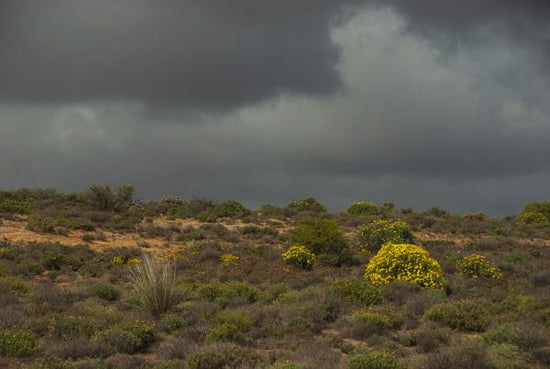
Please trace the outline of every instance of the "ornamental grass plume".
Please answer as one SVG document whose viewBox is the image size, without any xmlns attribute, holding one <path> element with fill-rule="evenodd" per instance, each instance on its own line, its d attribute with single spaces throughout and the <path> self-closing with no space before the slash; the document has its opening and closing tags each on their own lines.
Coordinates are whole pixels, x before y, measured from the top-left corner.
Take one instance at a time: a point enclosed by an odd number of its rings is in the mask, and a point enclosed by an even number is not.
<svg viewBox="0 0 550 369">
<path fill-rule="evenodd" d="M 175 286 L 176 279 L 175 264 L 163 263 L 159 263 L 152 255 L 143 253 L 142 263 L 132 265 L 130 276 L 131 282 L 138 295 L 141 299 L 144 309 L 155 315 L 161 314 L 169 310 L 177 301 L 177 296 Z"/>
</svg>

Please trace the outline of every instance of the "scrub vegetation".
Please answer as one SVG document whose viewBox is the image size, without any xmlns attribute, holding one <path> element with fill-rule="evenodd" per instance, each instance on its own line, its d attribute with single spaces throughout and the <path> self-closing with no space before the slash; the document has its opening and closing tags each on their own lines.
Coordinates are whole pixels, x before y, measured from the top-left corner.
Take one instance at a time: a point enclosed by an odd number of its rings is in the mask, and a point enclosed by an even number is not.
<svg viewBox="0 0 550 369">
<path fill-rule="evenodd" d="M 267 204 L 254 211 L 234 200 L 220 201 L 166 197 L 159 201 L 137 201 L 133 186 L 123 185 L 114 190 L 107 186 L 94 186 L 84 193 L 61 193 L 54 190 L 28 190 L 0 191 L 0 367 L 28 369 L 255 369 L 380 369 L 391 368 L 446 369 L 451 368 L 538 369 L 550 366 L 550 203 L 532 202 L 516 215 L 497 219 L 480 213 L 452 214 L 435 206 L 422 212 L 359 200 L 343 212 L 330 212 L 314 198 L 299 199 L 284 206 Z"/>
</svg>

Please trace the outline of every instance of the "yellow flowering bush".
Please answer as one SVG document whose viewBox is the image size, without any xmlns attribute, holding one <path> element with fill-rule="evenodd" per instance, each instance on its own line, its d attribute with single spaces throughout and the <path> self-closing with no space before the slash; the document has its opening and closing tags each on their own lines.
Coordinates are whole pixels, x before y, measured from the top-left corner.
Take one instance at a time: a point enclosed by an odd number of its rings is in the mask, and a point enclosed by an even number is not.
<svg viewBox="0 0 550 369">
<path fill-rule="evenodd" d="M 239 262 L 240 258 L 237 256 L 228 253 L 220 256 L 220 259 L 223 265 L 233 265 Z"/>
<path fill-rule="evenodd" d="M 386 243 L 380 250 L 370 261 L 366 268 L 364 277 L 374 285 L 385 285 L 392 281 L 399 281 L 412 283 L 416 283 L 422 287 L 439 288 L 444 288 L 442 269 L 438 262 L 430 256 L 426 250 L 419 246 L 408 244 L 400 244 Z"/>
<path fill-rule="evenodd" d="M 142 261 L 138 258 L 135 258 L 119 256 L 116 256 L 111 259 L 111 262 L 116 265 L 136 264 L 140 263 Z"/>
<path fill-rule="evenodd" d="M 304 246 L 294 245 L 289 248 L 286 252 L 282 254 L 282 257 L 285 262 L 299 266 L 305 269 L 312 269 L 314 263 L 316 259 L 315 254 L 311 252 L 308 248 Z"/>
<path fill-rule="evenodd" d="M 476 254 L 472 254 L 457 261 L 456 265 L 461 274 L 476 279 L 480 277 L 491 278 L 502 278 L 502 273 L 494 267 L 486 260 L 485 256 Z"/>
<path fill-rule="evenodd" d="M 377 205 L 373 203 L 369 202 L 360 201 L 352 204 L 347 208 L 347 212 L 352 215 L 360 216 L 361 215 L 368 215 L 380 213 Z"/>
<path fill-rule="evenodd" d="M 376 220 L 374 222 L 361 226 L 356 237 L 356 242 L 359 248 L 373 252 L 375 252 L 379 250 L 381 246 L 389 242 L 397 244 L 402 244 L 411 243 L 413 240 L 413 236 L 407 223 L 399 220 L 395 221 L 389 220 Z"/>
</svg>

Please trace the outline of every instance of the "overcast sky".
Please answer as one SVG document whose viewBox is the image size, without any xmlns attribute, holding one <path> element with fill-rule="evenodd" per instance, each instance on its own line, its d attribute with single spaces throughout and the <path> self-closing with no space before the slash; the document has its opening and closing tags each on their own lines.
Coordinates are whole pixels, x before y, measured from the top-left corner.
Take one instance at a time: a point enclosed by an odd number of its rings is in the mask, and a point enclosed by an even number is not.
<svg viewBox="0 0 550 369">
<path fill-rule="evenodd" d="M 283 204 L 311 195 L 332 209 L 342 209 L 356 200 L 395 202 L 397 206 L 423 209 L 435 205 L 457 212 L 482 210 L 495 216 L 516 213 L 529 200 L 550 200 L 550 1 L 546 0 L 288 0 L 268 1 L 246 0 L 0 0 L 0 189 L 54 187 L 60 190 L 84 190 L 92 184 L 132 183 L 141 199 L 157 199 L 165 194 L 239 200 L 253 208 L 265 203 Z"/>
</svg>

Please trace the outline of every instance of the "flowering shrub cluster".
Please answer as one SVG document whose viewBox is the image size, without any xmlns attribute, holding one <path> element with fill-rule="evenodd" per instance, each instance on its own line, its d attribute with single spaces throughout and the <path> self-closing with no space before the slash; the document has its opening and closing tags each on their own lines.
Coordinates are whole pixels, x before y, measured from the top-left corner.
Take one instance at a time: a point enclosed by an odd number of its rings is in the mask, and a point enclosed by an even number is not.
<svg viewBox="0 0 550 369">
<path fill-rule="evenodd" d="M 284 253 L 282 255 L 283 260 L 288 263 L 303 267 L 305 269 L 312 269 L 314 263 L 316 259 L 315 254 L 311 252 L 308 248 L 304 246 L 296 245 L 292 246 Z"/>
<path fill-rule="evenodd" d="M 119 256 L 116 256 L 111 259 L 111 262 L 116 265 L 135 264 L 137 264 L 141 262 L 142 261 L 138 258 L 135 258 Z"/>
<path fill-rule="evenodd" d="M 397 220 L 398 221 L 384 220 L 377 220 L 371 223 L 360 227 L 356 240 L 358 246 L 362 249 L 374 252 L 378 251 L 382 245 L 389 242 L 397 244 L 411 243 L 413 239 L 412 234 L 407 223 Z"/>
<path fill-rule="evenodd" d="M 347 212 L 352 215 L 360 216 L 361 215 L 367 215 L 378 214 L 379 212 L 378 206 L 375 204 L 370 202 L 366 202 L 360 201 L 361 202 L 356 202 L 352 204 L 347 208 Z"/>
<path fill-rule="evenodd" d="M 36 340 L 33 334 L 23 330 L 17 329 L 5 329 L 0 328 L 0 355 L 4 355 L 14 357 L 22 357 L 31 355 L 35 349 L 36 345 Z"/>
<path fill-rule="evenodd" d="M 471 278 L 477 279 L 478 277 L 493 278 L 502 278 L 502 273 L 500 272 L 488 262 L 484 256 L 476 254 L 472 254 L 457 261 L 457 268 L 462 274 Z"/>
<path fill-rule="evenodd" d="M 221 259 L 222 264 L 227 265 L 233 265 L 239 262 L 240 258 L 237 256 L 228 253 L 220 256 L 220 261 Z"/>
<path fill-rule="evenodd" d="M 443 277 L 443 272 L 440 265 L 435 259 L 431 258 L 428 252 L 420 246 L 409 244 L 398 244 L 388 243 L 383 246 L 378 253 L 372 258 L 367 266 L 364 277 L 374 285 L 383 285 L 393 281 L 399 281 L 415 283 L 422 287 L 439 288 L 444 288 Z"/>
</svg>

